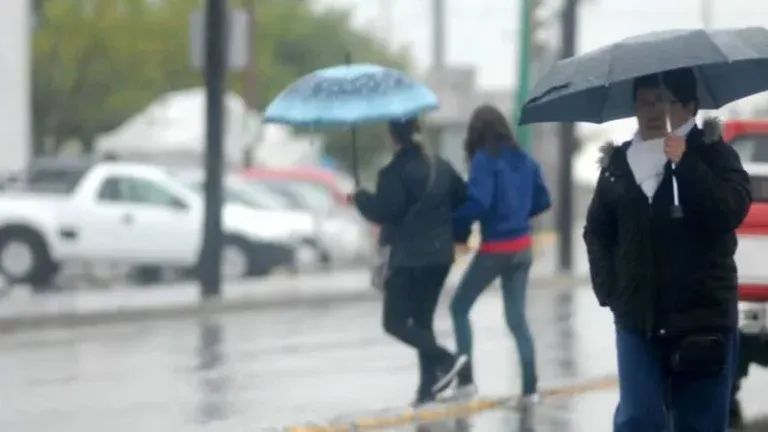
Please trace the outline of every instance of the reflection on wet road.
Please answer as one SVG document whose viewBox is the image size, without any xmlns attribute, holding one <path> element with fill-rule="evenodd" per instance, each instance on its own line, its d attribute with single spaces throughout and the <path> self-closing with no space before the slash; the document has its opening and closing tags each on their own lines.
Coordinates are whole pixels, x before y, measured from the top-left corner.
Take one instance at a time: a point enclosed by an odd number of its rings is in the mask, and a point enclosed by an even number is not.
<svg viewBox="0 0 768 432">
<path fill-rule="evenodd" d="M 96 328 L 10 334 L 0 336 L 0 430 L 33 432 L 54 430 L 93 431 L 137 431 L 258 430 L 260 426 L 290 425 L 343 419 L 405 405 L 415 394 L 415 356 L 385 336 L 380 329 L 379 306 L 373 302 L 321 307 L 285 309 L 234 314 L 207 321 L 152 322 Z M 530 293 L 528 311 L 536 339 L 542 386 L 582 379 L 602 377 L 615 372 L 612 322 L 607 312 L 598 308 L 588 288 L 564 291 L 540 290 Z M 504 325 L 499 296 L 489 293 L 473 309 L 476 346 L 476 378 L 483 396 L 518 394 L 520 384 L 515 348 Z M 608 431 L 616 394 L 609 391 L 553 400 L 541 405 L 530 422 L 538 431 Z M 521 420 L 514 410 L 485 413 L 464 422 L 445 422 L 418 429 L 425 431 L 468 430 L 486 432 L 518 430 Z M 451 326 L 444 304 L 437 319 L 438 337 L 452 345 Z M 750 401 L 768 379 L 748 380 L 745 392 L 746 411 L 756 412 Z"/>
</svg>

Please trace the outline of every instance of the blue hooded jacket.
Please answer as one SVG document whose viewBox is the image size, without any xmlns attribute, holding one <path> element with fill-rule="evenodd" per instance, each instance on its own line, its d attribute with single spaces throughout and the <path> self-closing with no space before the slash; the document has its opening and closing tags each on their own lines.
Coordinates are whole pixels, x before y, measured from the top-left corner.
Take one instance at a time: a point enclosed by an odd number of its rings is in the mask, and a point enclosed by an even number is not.
<svg viewBox="0 0 768 432">
<path fill-rule="evenodd" d="M 551 200 L 538 163 L 522 150 L 505 146 L 497 157 L 484 150 L 477 151 L 471 162 L 470 173 L 467 188 L 467 201 L 454 212 L 454 229 L 456 237 L 467 237 L 472 223 L 476 220 L 480 222 L 483 242 L 514 240 L 531 234 L 530 219 L 551 208 Z"/>
</svg>

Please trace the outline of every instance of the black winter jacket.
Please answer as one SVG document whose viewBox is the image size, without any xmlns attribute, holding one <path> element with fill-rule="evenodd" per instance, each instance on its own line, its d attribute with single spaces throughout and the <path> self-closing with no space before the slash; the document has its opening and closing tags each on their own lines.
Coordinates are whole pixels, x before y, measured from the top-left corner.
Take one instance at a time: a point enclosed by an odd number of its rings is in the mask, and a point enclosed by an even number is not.
<svg viewBox="0 0 768 432">
<path fill-rule="evenodd" d="M 418 146 L 406 146 L 395 155 L 392 161 L 379 172 L 375 194 L 360 190 L 355 196 L 355 203 L 364 218 L 381 225 L 382 242 L 391 247 L 389 267 L 414 267 L 451 264 L 454 256 L 454 247 L 452 223 L 452 212 L 466 200 L 466 185 L 451 164 L 440 158 L 428 159 Z"/>
<path fill-rule="evenodd" d="M 737 245 L 735 230 L 745 217 L 751 203 L 749 178 L 736 152 L 722 140 L 717 120 L 707 120 L 703 130 L 695 127 L 687 136 L 684 156 L 674 170 L 670 163 L 666 164 L 663 178 L 651 201 L 636 182 L 627 160 L 628 142 L 605 153 L 597 186 L 589 207 L 584 234 L 594 291 L 601 305 L 611 307 L 618 327 L 647 334 L 685 335 L 693 332 L 729 330 L 737 327 L 737 270 L 734 258 Z M 678 219 L 672 218 L 673 190 L 672 179 L 673 170 L 679 187 L 679 199 L 685 216 Z"/>
</svg>

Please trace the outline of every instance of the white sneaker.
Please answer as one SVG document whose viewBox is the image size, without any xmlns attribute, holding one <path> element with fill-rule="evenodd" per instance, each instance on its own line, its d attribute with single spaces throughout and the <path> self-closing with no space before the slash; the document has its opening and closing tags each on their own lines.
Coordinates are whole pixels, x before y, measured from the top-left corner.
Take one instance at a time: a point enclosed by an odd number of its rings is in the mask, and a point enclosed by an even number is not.
<svg viewBox="0 0 768 432">
<path fill-rule="evenodd" d="M 477 395 L 478 389 L 475 384 L 470 384 L 466 385 L 462 385 L 457 387 L 455 394 L 457 398 L 462 399 L 470 399 Z"/>
<path fill-rule="evenodd" d="M 468 356 L 463 354 L 457 357 L 453 360 L 452 364 L 444 366 L 445 368 L 442 372 L 437 382 L 432 389 L 433 393 L 437 395 L 446 390 L 453 382 L 461 369 L 468 361 Z"/>
<path fill-rule="evenodd" d="M 521 411 L 526 411 L 531 410 L 534 406 L 538 404 L 540 400 L 538 393 L 534 393 L 529 395 L 523 396 L 518 400 L 518 404 L 517 408 Z"/>
</svg>

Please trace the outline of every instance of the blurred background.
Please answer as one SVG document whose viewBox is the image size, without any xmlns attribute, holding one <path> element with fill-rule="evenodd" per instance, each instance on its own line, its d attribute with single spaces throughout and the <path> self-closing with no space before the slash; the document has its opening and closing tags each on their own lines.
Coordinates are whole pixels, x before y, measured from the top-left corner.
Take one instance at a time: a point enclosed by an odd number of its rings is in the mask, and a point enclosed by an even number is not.
<svg viewBox="0 0 768 432">
<path fill-rule="evenodd" d="M 130 309 L 183 308 L 196 302 L 195 278 L 203 233 L 206 124 L 204 76 L 199 65 L 202 54 L 204 2 L 196 0 L 3 0 L 0 4 L 0 169 L 0 275 L 22 284 L 0 290 L 0 318 L 10 326 L 47 321 L 66 327 L 54 318 L 96 312 L 103 317 Z M 314 297 L 331 296 L 324 313 L 334 310 L 333 296 L 370 296 L 366 269 L 374 255 L 377 232 L 346 203 L 346 194 L 354 189 L 348 132 L 300 129 L 261 123 L 261 111 L 288 83 L 313 70 L 342 63 L 349 52 L 355 62 L 373 62 L 406 70 L 438 92 L 441 109 L 425 118 L 430 145 L 464 173 L 463 139 L 469 114 L 480 103 L 493 103 L 514 118 L 520 101 L 539 76 L 571 48 L 578 54 L 635 34 L 659 29 L 764 25 L 768 3 L 751 0 L 530 0 L 527 4 L 521 0 L 231 0 L 230 54 L 236 60 L 228 74 L 224 110 L 224 202 L 222 206 L 224 295 L 232 301 L 267 305 L 306 304 Z M 539 235 L 534 278 L 548 278 L 558 272 L 586 276 L 586 259 L 578 241 L 567 241 L 569 264 L 555 251 L 558 239 L 578 233 L 597 174 L 597 148 L 607 141 L 624 141 L 635 132 L 633 119 L 598 126 L 579 123 L 566 139 L 559 125 L 541 125 L 518 131 L 525 146 L 543 165 L 556 207 L 536 222 Z M 98 356 L 101 349 L 138 356 L 165 350 L 176 356 L 172 334 L 196 339 L 218 356 L 222 329 L 257 326 L 248 320 L 162 328 L 146 346 L 136 343 L 149 327 L 117 333 L 66 333 L 42 337 L 57 366 L 41 363 L 27 381 L 0 371 L 0 384 L 26 386 L 50 366 L 65 376 L 81 366 L 59 347 L 91 346 L 85 356 Z M 391 157 L 384 126 L 361 127 L 358 134 L 364 184 L 372 187 L 377 170 Z M 768 97 L 760 94 L 713 113 L 729 121 L 768 118 Z M 539 320 L 586 319 L 580 294 L 569 293 L 547 303 Z M 11 430 L 40 430 L 82 417 L 74 410 L 48 421 L 2 415 Z M 290 314 L 264 321 L 256 335 L 267 337 L 272 324 L 286 338 L 296 336 L 302 317 Z M 741 157 L 768 163 L 765 129 L 739 145 Z M 569 323 L 551 337 L 566 358 L 576 356 L 571 339 L 586 325 Z M 14 368 L 27 364 L 30 355 L 16 338 L 0 342 Z M 363 322 L 379 312 L 372 305 L 338 312 L 349 323 Z M 307 415 L 343 408 L 346 402 L 306 411 Z M 288 392 L 274 400 L 288 405 L 297 394 Z M 230 415 L 208 405 L 208 417 Z M 345 352 L 327 358 L 336 364 L 349 354 Z M 565 214 L 559 207 L 567 198 L 573 205 Z M 321 383 L 285 381 L 284 387 Z M 156 388 L 146 381 L 140 395 Z M 295 341 L 296 350 L 311 343 Z M 374 321 L 368 332 L 379 335 Z M 569 166 L 567 178 L 557 177 Z"/>
<path fill-rule="evenodd" d="M 256 231 L 282 231 L 277 247 L 289 246 L 300 263 L 290 262 L 291 267 L 348 266 L 369 260 L 375 232 L 342 202 L 353 183 L 348 173 L 351 159 L 348 133 L 296 129 L 260 123 L 260 110 L 290 82 L 313 70 L 343 62 L 348 51 L 354 61 L 379 63 L 405 69 L 422 79 L 440 94 L 441 109 L 426 119 L 431 145 L 464 172 L 462 142 L 468 114 L 480 103 L 494 103 L 514 117 L 519 101 L 537 78 L 564 53 L 566 15 L 574 22 L 574 53 L 583 52 L 636 33 L 672 27 L 759 25 L 765 6 L 749 0 L 665 2 L 622 0 L 582 0 L 572 14 L 565 14 L 565 0 L 539 0 L 524 2 L 493 0 L 317 0 L 313 1 L 231 0 L 228 5 L 237 15 L 230 32 L 231 53 L 238 65 L 230 68 L 225 106 L 224 154 L 227 173 L 224 225 L 230 240 L 224 256 L 233 263 L 228 274 L 258 275 L 284 265 L 283 261 L 253 263 L 246 244 L 266 236 Z M 107 198 L 89 196 L 82 188 L 105 155 L 119 159 L 111 169 L 129 170 L 127 161 L 171 169 L 168 181 L 200 195 L 205 151 L 205 89 L 201 70 L 203 2 L 188 0 L 103 0 L 99 1 L 15 0 L 2 4 L 4 42 L 0 122 L 5 138 L 0 165 L 4 177 L 13 182 L 36 170 L 37 177 L 26 179 L 24 188 L 51 195 L 50 187 L 34 183 L 54 183 L 58 198 L 24 195 L 22 207 L 9 196 L 3 196 L 0 206 L 13 206 L 19 217 L 54 226 L 80 217 L 78 205 L 88 200 L 93 212 Z M 542 163 L 556 200 L 554 210 L 537 221 L 541 232 L 566 234 L 563 216 L 577 223 L 589 197 L 597 146 L 608 140 L 623 140 L 633 133 L 632 119 L 599 126 L 577 124 L 574 137 L 566 139 L 556 125 L 539 125 L 518 131 L 524 144 Z M 149 239 L 133 238 L 139 244 L 132 251 L 74 250 L 68 243 L 49 252 L 47 269 L 32 279 L 39 285 L 61 274 L 60 263 L 100 257 L 125 271 L 124 263 L 135 263 L 144 249 L 161 250 Z M 359 131 L 364 184 L 372 185 L 376 171 L 390 156 L 383 127 L 374 125 Z M 107 207 L 121 207 L 115 201 L 164 200 L 162 191 L 121 182 Z M 768 106 L 765 97 L 757 96 L 723 110 L 722 117 L 760 117 Z M 163 276 L 165 267 L 127 266 L 138 281 L 151 282 Z M 167 267 L 187 272 L 191 258 L 180 250 Z M 50 209 L 62 222 L 40 222 L 41 208 Z M 235 222 L 247 208 L 253 227 L 241 227 Z M 569 179 L 556 177 L 568 159 L 573 169 Z M 571 195 L 574 205 L 564 214 L 556 207 Z M 153 215 L 139 217 L 171 222 L 176 215 Z M 66 175 L 70 184 L 62 186 L 59 176 Z M 127 194 L 154 195 L 150 197 L 121 197 Z"/>
</svg>

